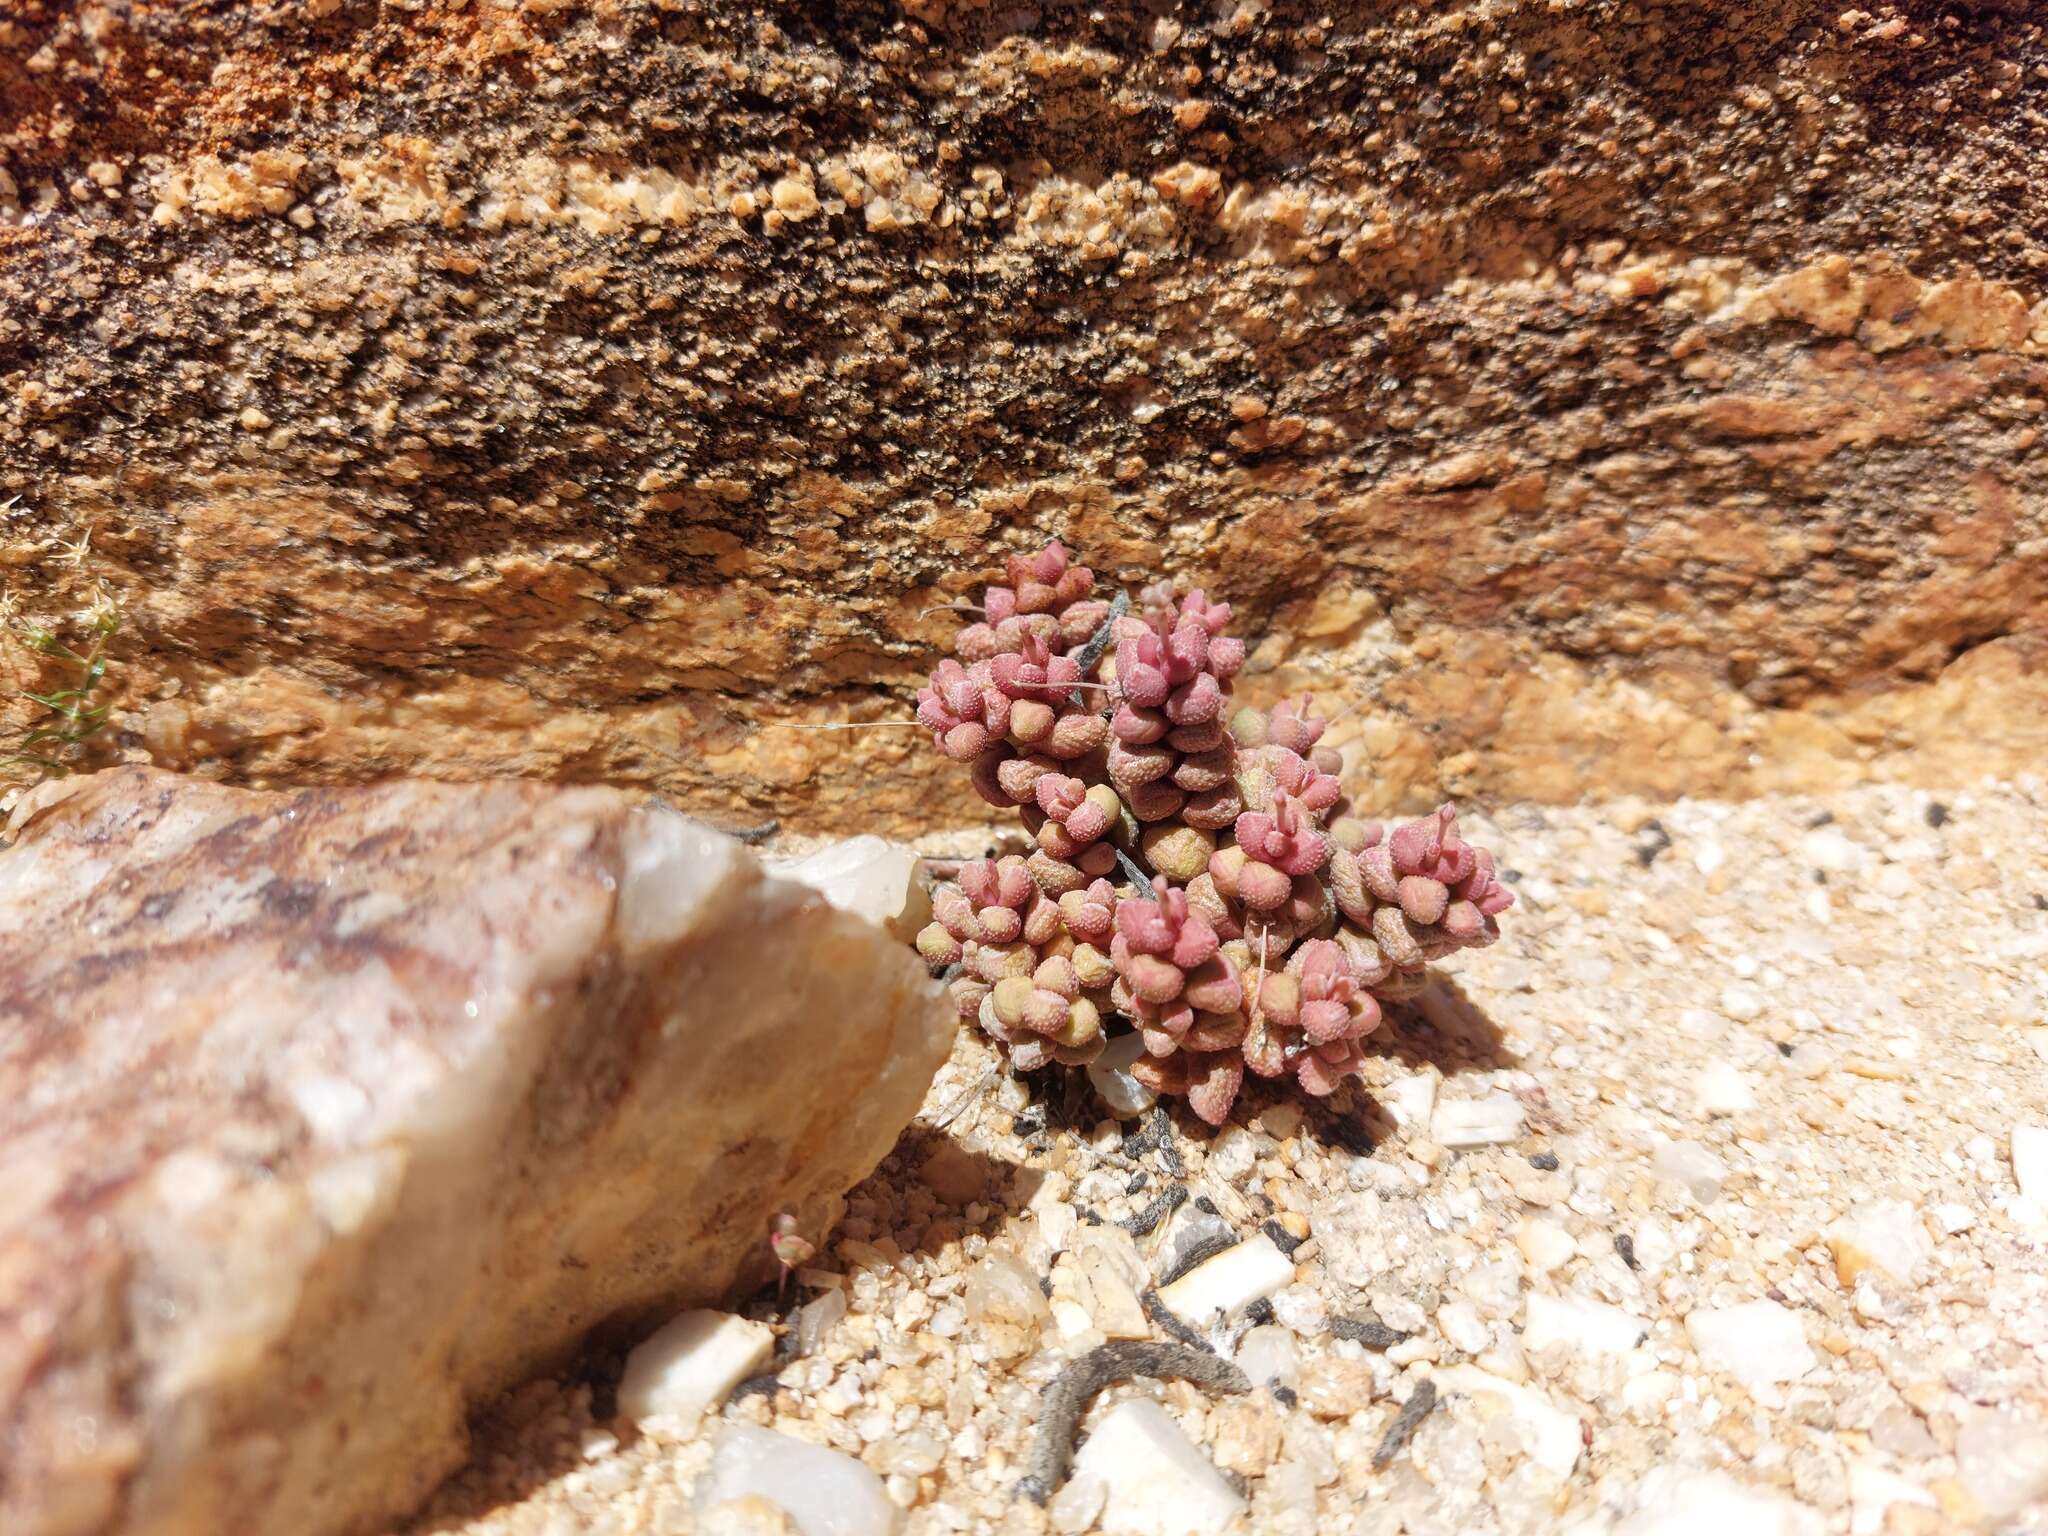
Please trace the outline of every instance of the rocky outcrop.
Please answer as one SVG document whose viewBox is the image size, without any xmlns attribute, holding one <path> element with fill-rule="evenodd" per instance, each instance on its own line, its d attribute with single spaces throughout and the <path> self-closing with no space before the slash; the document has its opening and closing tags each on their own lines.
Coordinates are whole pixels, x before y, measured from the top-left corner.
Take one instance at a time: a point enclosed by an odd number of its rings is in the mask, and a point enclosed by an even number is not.
<svg viewBox="0 0 2048 1536">
<path fill-rule="evenodd" d="M 17 495 L 0 547 L 17 603 L 49 614 L 104 579 L 127 605 L 116 752 L 267 781 L 493 772 L 641 781 L 733 818 L 888 831 L 970 811 L 907 731 L 793 733 L 790 721 L 897 718 L 960 615 L 927 611 L 966 592 L 991 555 L 1060 534 L 1103 569 L 1213 577 L 1255 640 L 1247 697 L 1313 684 L 1350 693 L 1375 801 L 1421 807 L 1442 792 L 1735 791 L 1908 771 L 1943 777 L 2038 756 L 2048 607 L 2048 202 L 2047 35 L 2026 4 L 1543 1 L 1398 8 L 1269 0 L 1145 6 L 428 0 L 404 8 L 325 0 L 299 10 L 31 0 L 0 27 L 0 498 Z"/>
<path fill-rule="evenodd" d="M 463 1458 L 469 1405 L 559 1357 L 595 1324 L 631 1324 L 766 1278 L 770 1221 L 785 1213 L 815 1239 L 836 1216 L 840 1196 L 884 1157 L 946 1056 L 954 1026 L 908 948 L 803 886 L 767 878 L 745 850 L 681 817 L 604 790 L 416 784 L 272 797 L 129 768 L 41 790 L 15 814 L 19 843 L 0 857 L 0 1528 L 27 1536 L 362 1532 L 414 1503 Z"/>
</svg>

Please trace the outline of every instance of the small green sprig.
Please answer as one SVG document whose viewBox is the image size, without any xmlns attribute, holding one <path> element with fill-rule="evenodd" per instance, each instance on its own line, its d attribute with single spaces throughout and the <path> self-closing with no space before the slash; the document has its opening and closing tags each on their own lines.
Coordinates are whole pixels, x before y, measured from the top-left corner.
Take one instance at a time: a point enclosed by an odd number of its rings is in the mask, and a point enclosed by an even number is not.
<svg viewBox="0 0 2048 1536">
<path fill-rule="evenodd" d="M 76 671 L 72 684 L 43 694 L 23 689 L 23 696 L 45 711 L 42 722 L 31 727 L 0 759 L 0 767 L 27 766 L 39 769 L 44 777 L 65 777 L 74 766 L 64 758 L 106 727 L 111 704 L 94 702 L 109 665 L 108 644 L 121 627 L 123 615 L 117 603 L 103 591 L 90 612 L 92 640 L 82 654 L 49 630 L 33 624 L 24 627 L 20 637 L 29 648 Z"/>
</svg>

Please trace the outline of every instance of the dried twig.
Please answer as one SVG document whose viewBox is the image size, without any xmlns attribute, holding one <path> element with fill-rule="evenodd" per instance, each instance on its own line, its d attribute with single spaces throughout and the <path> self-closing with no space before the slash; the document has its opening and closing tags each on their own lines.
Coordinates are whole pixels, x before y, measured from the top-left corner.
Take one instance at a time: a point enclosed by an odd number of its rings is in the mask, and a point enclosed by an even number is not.
<svg viewBox="0 0 2048 1536">
<path fill-rule="evenodd" d="M 1038 1435 L 1017 1492 L 1038 1504 L 1045 1504 L 1067 1475 L 1081 1418 L 1094 1395 L 1111 1383 L 1135 1376 L 1178 1377 L 1213 1391 L 1235 1394 L 1250 1391 L 1250 1381 L 1238 1367 L 1201 1348 L 1152 1342 L 1120 1342 L 1102 1345 L 1069 1364 L 1047 1387 L 1042 1397 Z"/>
<path fill-rule="evenodd" d="M 1407 1339 L 1409 1335 L 1387 1325 L 1375 1316 L 1369 1313 L 1359 1318 L 1334 1318 L 1329 1321 L 1330 1331 L 1340 1338 L 1352 1340 L 1370 1349 L 1385 1350 Z"/>
<path fill-rule="evenodd" d="M 1143 1209 L 1115 1223 L 1134 1237 L 1147 1236 L 1188 1199 L 1188 1191 L 1184 1185 L 1173 1183 Z"/>
<path fill-rule="evenodd" d="M 1427 1377 L 1418 1383 L 1390 1426 L 1373 1455 L 1372 1463 L 1375 1468 L 1385 1467 L 1413 1435 L 1422 1421 L 1434 1407 L 1438 1399 L 1435 1383 Z"/>
</svg>

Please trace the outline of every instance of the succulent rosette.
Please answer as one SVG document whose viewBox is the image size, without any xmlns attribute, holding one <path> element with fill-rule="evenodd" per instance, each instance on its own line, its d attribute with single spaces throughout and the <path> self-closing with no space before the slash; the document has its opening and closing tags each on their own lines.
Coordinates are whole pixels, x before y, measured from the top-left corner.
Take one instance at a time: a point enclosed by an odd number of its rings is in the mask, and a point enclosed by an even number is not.
<svg viewBox="0 0 2048 1536">
<path fill-rule="evenodd" d="M 1305 1095 L 1326 1096 L 1359 1070 L 1388 1005 L 1414 995 L 1431 960 L 1493 941 L 1512 897 L 1489 854 L 1463 840 L 1452 805 L 1394 828 L 1353 816 L 1341 786 L 1342 757 L 1321 741 L 1328 727 L 1308 696 L 1232 713 L 1232 684 L 1246 662 L 1243 642 L 1228 634 L 1231 606 L 1157 582 L 1129 598 L 1096 596 L 1096 576 L 1058 545 L 1007 558 L 1004 581 L 984 590 L 980 612 L 918 696 L 918 719 L 989 804 L 1018 812 L 1034 845 L 1029 854 L 971 862 L 933 892 L 933 919 L 916 944 L 933 969 L 949 971 L 957 1009 L 1005 1047 L 1016 1070 L 1090 1062 L 1113 1033 L 1135 1031 L 1144 1048 L 1131 1070 L 1158 1093 L 1184 1096 L 1203 1120 L 1223 1124 L 1249 1076 L 1288 1082 Z"/>
</svg>

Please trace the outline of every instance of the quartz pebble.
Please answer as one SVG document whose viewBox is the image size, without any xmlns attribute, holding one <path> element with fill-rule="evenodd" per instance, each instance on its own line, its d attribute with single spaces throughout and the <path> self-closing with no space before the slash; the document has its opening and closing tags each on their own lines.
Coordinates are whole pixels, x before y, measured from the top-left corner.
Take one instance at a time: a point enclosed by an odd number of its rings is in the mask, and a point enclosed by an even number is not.
<svg viewBox="0 0 2048 1536">
<path fill-rule="evenodd" d="M 1795 1381 L 1814 1368 L 1818 1361 L 1808 1344 L 1798 1315 L 1776 1302 L 1764 1299 L 1722 1308 L 1693 1310 L 1686 1318 L 1687 1333 L 1704 1367 L 1733 1377 L 1754 1395 L 1765 1386 Z"/>
<path fill-rule="evenodd" d="M 2017 1125 L 2012 1128 L 2010 1143 L 2012 1167 L 2021 1195 L 2041 1205 L 2048 1206 L 2048 1127 Z"/>
<path fill-rule="evenodd" d="M 1144 1052 L 1142 1036 L 1135 1033 L 1111 1039 L 1097 1058 L 1085 1068 L 1090 1083 L 1101 1100 L 1118 1119 L 1134 1118 L 1150 1109 L 1157 1101 L 1157 1095 L 1137 1080 L 1129 1069 Z"/>
<path fill-rule="evenodd" d="M 767 1501 L 785 1511 L 801 1536 L 890 1536 L 898 1527 L 900 1511 L 889 1499 L 879 1476 L 851 1456 L 748 1424 L 727 1423 L 720 1432 L 710 1465 L 697 1485 L 694 1499 L 700 1511 L 749 1497 Z"/>
<path fill-rule="evenodd" d="M 1299 1351 L 1293 1334 L 1284 1327 L 1268 1324 L 1249 1329 L 1239 1341 L 1234 1354 L 1235 1362 L 1255 1386 L 1274 1385 L 1290 1389 L 1296 1385 L 1299 1373 Z"/>
<path fill-rule="evenodd" d="M 2048 1497 L 2048 1426 L 2025 1420 L 2010 1412 L 1989 1412 L 1970 1418 L 1956 1435 L 1957 1477 L 1976 1504 L 1994 1519 L 2004 1519 Z"/>
<path fill-rule="evenodd" d="M 1659 1178 L 1682 1184 L 1700 1204 L 1709 1204 L 1720 1197 L 1728 1172 L 1726 1165 L 1717 1155 L 1697 1143 L 1682 1141 L 1664 1141 L 1654 1149 L 1651 1166 Z"/>
<path fill-rule="evenodd" d="M 1711 1117 L 1726 1116 L 1745 1112 L 1756 1108 L 1756 1096 L 1747 1077 L 1738 1069 L 1728 1063 L 1716 1062 L 1701 1070 L 1694 1081 L 1695 1102 L 1700 1114 Z"/>
<path fill-rule="evenodd" d="M 1636 1483 L 1631 1491 L 1636 1511 L 1615 1528 L 1616 1536 L 1726 1536 L 1735 1531 L 1744 1536 L 1820 1536 L 1825 1524 L 1815 1512 L 1790 1499 L 1743 1483 L 1724 1473 L 1674 1466 L 1656 1468 Z"/>
<path fill-rule="evenodd" d="M 1515 1243 L 1534 1273 L 1548 1273 L 1569 1261 L 1577 1252 L 1577 1245 L 1561 1223 L 1547 1216 L 1524 1220 L 1516 1230 Z"/>
<path fill-rule="evenodd" d="M 663 1419 L 679 1419 L 718 1407 L 740 1381 L 763 1370 L 772 1355 L 774 1336 L 767 1326 L 708 1309 L 683 1312 L 629 1352 L 616 1396 L 620 1416 L 642 1427 Z"/>
<path fill-rule="evenodd" d="M 1831 1252 L 1840 1284 L 1852 1287 L 1863 1272 L 1875 1268 L 1899 1284 L 1909 1284 L 1933 1248 L 1915 1208 L 1904 1200 L 1880 1200 L 1857 1205 L 1827 1228 L 1823 1236 Z"/>
<path fill-rule="evenodd" d="M 1401 1132 L 1411 1135 L 1421 1133 L 1429 1127 L 1438 1096 L 1438 1077 L 1432 1072 L 1418 1071 L 1396 1078 L 1378 1090 L 1376 1096 Z"/>
<path fill-rule="evenodd" d="M 1174 1314 L 1191 1323 L 1203 1326 L 1218 1316 L 1233 1318 L 1256 1302 L 1272 1296 L 1292 1282 L 1295 1265 L 1264 1233 L 1211 1257 L 1159 1292 L 1160 1301 Z"/>
<path fill-rule="evenodd" d="M 1853 1462 L 1848 1469 L 1847 1492 L 1851 1507 L 1851 1536 L 1876 1536 L 1884 1527 L 1889 1509 L 1897 1503 L 1934 1509 L 1938 1507 L 1935 1497 L 1917 1484 L 1867 1459 Z"/>
<path fill-rule="evenodd" d="M 1649 1328 L 1643 1321 L 1620 1308 L 1588 1298 L 1550 1296 L 1532 1292 L 1526 1300 L 1526 1316 L 1521 1342 L 1526 1351 L 1539 1351 L 1556 1346 L 1578 1355 L 1627 1355 L 1644 1340 Z"/>
<path fill-rule="evenodd" d="M 1106 1413 L 1075 1457 L 1073 1476 L 1096 1478 L 1106 1491 L 1099 1526 L 1106 1536 L 1215 1536 L 1246 1510 L 1245 1502 L 1159 1404 L 1148 1399 L 1130 1399 Z"/>
<path fill-rule="evenodd" d="M 1051 1315 L 1044 1296 L 1033 1273 L 1013 1254 L 1002 1248 L 991 1248 L 969 1273 L 965 1290 L 966 1314 L 997 1358 L 1008 1358 L 1029 1352 Z"/>
<path fill-rule="evenodd" d="M 1048 1501 L 1048 1520 L 1054 1530 L 1064 1536 L 1078 1536 L 1095 1525 L 1102 1512 L 1107 1496 L 1107 1483 L 1093 1472 L 1075 1472 Z"/>
<path fill-rule="evenodd" d="M 1523 1134 L 1525 1119 L 1524 1109 L 1510 1094 L 1496 1093 L 1478 1099 L 1438 1101 L 1430 1120 L 1430 1137 L 1445 1148 L 1456 1150 L 1512 1142 Z"/>
<path fill-rule="evenodd" d="M 1537 1388 L 1511 1382 L 1467 1364 L 1438 1369 L 1433 1377 L 1441 1393 L 1461 1393 L 1471 1397 L 1485 1418 L 1490 1412 L 1505 1414 L 1520 1432 L 1520 1444 L 1531 1460 L 1558 1478 L 1569 1476 L 1584 1449 L 1580 1420 L 1561 1409 Z"/>
<path fill-rule="evenodd" d="M 907 945 L 930 920 L 930 898 L 926 884 L 919 876 L 917 855 L 911 850 L 873 835 L 861 835 L 828 846 L 795 860 L 766 860 L 770 873 L 817 889 L 835 907 L 879 925 Z"/>
</svg>

